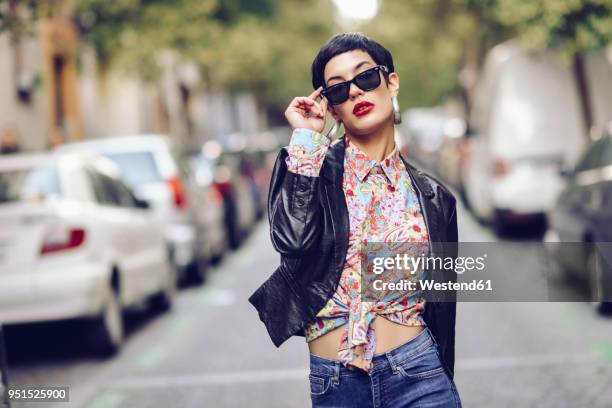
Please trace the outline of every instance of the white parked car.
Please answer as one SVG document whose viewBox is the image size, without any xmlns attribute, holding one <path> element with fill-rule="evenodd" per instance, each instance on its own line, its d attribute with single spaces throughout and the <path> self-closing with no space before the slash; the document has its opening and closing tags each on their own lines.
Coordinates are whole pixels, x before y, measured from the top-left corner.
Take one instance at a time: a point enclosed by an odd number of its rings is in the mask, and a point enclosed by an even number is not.
<svg viewBox="0 0 612 408">
<path fill-rule="evenodd" d="M 57 150 L 64 152 L 79 151 L 94 152 L 110 159 L 120 167 L 122 179 L 133 189 L 137 197 L 147 200 L 151 205 L 157 218 L 165 224 L 166 239 L 169 245 L 173 261 L 179 272 L 178 281 L 191 281 L 200 283 L 204 280 L 209 259 L 210 243 L 206 236 L 206 228 L 199 223 L 197 199 L 195 199 L 175 156 L 169 138 L 157 135 L 111 137 L 86 141 L 60 146 Z"/>
<path fill-rule="evenodd" d="M 156 221 L 146 202 L 136 199 L 129 188 L 119 179 L 119 168 L 106 158 L 79 154 L 55 154 L 33 155 L 20 154 L 0 159 L 0 321 L 4 324 L 49 321 L 76 318 L 87 318 L 91 324 L 91 338 L 100 352 L 110 354 L 119 348 L 123 340 L 122 310 L 126 307 L 151 301 L 153 306 L 163 310 L 171 308 L 176 286 L 175 270 L 170 262 L 162 224 Z"/>
<path fill-rule="evenodd" d="M 487 56 L 471 120 L 473 132 L 469 140 L 469 154 L 463 169 L 462 182 L 469 206 L 479 218 L 491 222 L 499 233 L 508 225 L 544 219 L 546 213 L 553 205 L 564 184 L 558 172 L 561 167 L 575 163 L 587 140 L 576 83 L 571 67 L 563 65 L 552 52 L 529 54 L 516 43 L 511 41 L 494 47 Z M 590 87 L 591 107 L 595 125 L 602 125 L 612 119 L 612 69 L 601 52 L 585 55 L 585 67 L 589 82 L 597 85 Z"/>
</svg>

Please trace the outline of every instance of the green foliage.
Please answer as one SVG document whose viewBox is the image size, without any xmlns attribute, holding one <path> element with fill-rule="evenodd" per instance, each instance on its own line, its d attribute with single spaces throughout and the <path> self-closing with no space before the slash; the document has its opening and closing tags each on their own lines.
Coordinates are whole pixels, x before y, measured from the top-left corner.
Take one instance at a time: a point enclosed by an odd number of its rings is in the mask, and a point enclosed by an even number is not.
<svg viewBox="0 0 612 408">
<path fill-rule="evenodd" d="M 195 61 L 207 86 L 235 91 L 250 89 L 262 103 L 283 109 L 293 96 L 310 92 L 310 65 L 315 54 L 333 33 L 340 30 L 334 21 L 334 6 L 327 0 L 64 0 L 73 6 L 74 19 L 82 34 L 83 41 L 93 46 L 103 65 L 121 67 L 146 80 L 156 81 L 166 67 L 185 61 Z M 612 0 L 382 0 L 378 16 L 368 23 L 348 28 L 362 31 L 386 46 L 393 54 L 401 81 L 400 101 L 403 107 L 437 104 L 444 98 L 461 90 L 458 74 L 463 66 L 480 62 L 488 48 L 511 36 L 520 36 L 531 49 L 555 47 L 567 56 L 601 47 L 609 43 L 612 36 Z M 0 32 L 7 30 L 15 35 L 25 33 L 30 22 L 43 14 L 51 0 L 0 0 Z"/>
<path fill-rule="evenodd" d="M 208 86 L 233 90 L 250 89 L 264 103 L 281 106 L 287 102 L 290 94 L 298 89 L 303 93 L 308 84 L 310 62 L 317 49 L 332 33 L 331 5 L 325 0 L 300 1 L 296 0 L 230 0 L 123 0 L 112 2 L 104 0 L 76 0 L 78 19 L 83 30 L 85 40 L 94 46 L 100 59 L 108 64 L 113 63 L 136 73 L 147 80 L 157 80 L 170 55 L 173 62 L 184 60 L 194 61 L 200 68 Z"/>
<path fill-rule="evenodd" d="M 393 54 L 401 81 L 400 101 L 404 107 L 437 104 L 445 97 L 461 90 L 458 74 L 463 66 L 472 62 L 480 65 L 487 49 L 510 37 L 520 37 L 528 48 L 535 50 L 555 48 L 568 59 L 575 54 L 605 47 L 612 39 L 612 0 L 415 0 L 411 1 L 395 0 L 383 0 L 381 9 L 377 18 L 360 28 L 366 33 L 388 47 Z M 477 61 L 468 61 L 475 57 Z"/>
<path fill-rule="evenodd" d="M 428 106 L 440 103 L 446 96 L 460 92 L 458 74 L 464 62 L 466 43 L 475 32 L 483 29 L 475 15 L 480 14 L 463 1 L 444 0 L 432 1 L 423 0 L 407 2 L 400 0 L 385 0 L 382 4 L 378 16 L 369 23 L 359 27 L 362 31 L 388 48 L 394 57 L 395 67 L 400 77 L 401 88 L 399 97 L 402 108 L 417 106 Z"/>
<path fill-rule="evenodd" d="M 14 38 L 31 32 L 32 23 L 39 16 L 40 6 L 39 1 L 35 0 L 0 0 L 0 34 L 7 31 Z"/>
<path fill-rule="evenodd" d="M 612 40 L 612 0 L 498 0 L 497 9 L 497 16 L 502 23 L 514 28 L 525 44 L 531 49 L 556 48 L 566 57 L 570 57 L 577 53 L 585 52 L 604 47 Z"/>
</svg>

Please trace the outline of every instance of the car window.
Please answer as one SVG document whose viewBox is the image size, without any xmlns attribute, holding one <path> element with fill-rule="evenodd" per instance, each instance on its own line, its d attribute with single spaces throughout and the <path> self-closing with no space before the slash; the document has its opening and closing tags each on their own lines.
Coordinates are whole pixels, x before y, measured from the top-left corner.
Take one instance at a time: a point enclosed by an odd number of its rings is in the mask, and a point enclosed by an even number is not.
<svg viewBox="0 0 612 408">
<path fill-rule="evenodd" d="M 96 170 L 89 168 L 86 172 L 91 182 L 92 187 L 94 194 L 95 199 L 99 204 L 106 205 L 116 206 L 120 205 L 120 201 L 117 194 L 112 187 L 105 180 L 102 174 Z"/>
<path fill-rule="evenodd" d="M 160 175 L 152 152 L 145 151 L 133 152 L 104 154 L 119 166 L 121 171 L 122 177 L 128 185 L 133 187 L 145 184 L 160 182 L 162 179 Z"/>
<path fill-rule="evenodd" d="M 0 173 L 0 203 L 4 202 L 27 201 L 35 200 L 40 201 L 53 197 L 61 197 L 62 195 L 58 171 L 54 166 L 49 166 L 23 170 L 3 172 Z"/>
<path fill-rule="evenodd" d="M 127 207 L 136 207 L 136 202 L 130 189 L 121 181 L 108 176 L 100 172 L 90 168 L 87 172 L 92 184 L 96 201 L 103 205 Z"/>
<path fill-rule="evenodd" d="M 134 195 L 131 190 L 122 180 L 114 179 L 107 177 L 109 182 L 113 184 L 116 191 L 117 191 L 121 206 L 126 207 L 136 207 L 136 201 Z"/>
</svg>

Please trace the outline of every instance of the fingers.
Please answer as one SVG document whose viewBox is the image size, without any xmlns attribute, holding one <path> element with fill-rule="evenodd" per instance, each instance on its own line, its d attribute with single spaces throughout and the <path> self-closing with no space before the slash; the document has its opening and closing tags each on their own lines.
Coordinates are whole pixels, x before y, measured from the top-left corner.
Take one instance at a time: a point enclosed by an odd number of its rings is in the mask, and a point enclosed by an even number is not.
<svg viewBox="0 0 612 408">
<path fill-rule="evenodd" d="M 312 116 L 316 117 L 323 118 L 325 114 L 327 105 L 324 106 L 318 103 L 315 99 L 320 93 L 323 87 L 321 87 L 307 97 L 297 97 L 293 99 L 288 108 L 287 111 L 298 111 L 304 116 Z"/>
<path fill-rule="evenodd" d="M 323 87 L 321 86 L 315 90 L 310 96 L 309 94 L 309 98 L 313 100 L 314 101 L 319 97 L 323 89 Z"/>
<path fill-rule="evenodd" d="M 293 99 L 289 106 L 288 111 L 293 111 L 297 110 L 302 112 L 305 114 L 311 113 L 313 115 L 318 117 L 322 117 L 325 113 L 326 105 L 324 106 L 314 101 L 308 97 L 302 96 Z"/>
</svg>

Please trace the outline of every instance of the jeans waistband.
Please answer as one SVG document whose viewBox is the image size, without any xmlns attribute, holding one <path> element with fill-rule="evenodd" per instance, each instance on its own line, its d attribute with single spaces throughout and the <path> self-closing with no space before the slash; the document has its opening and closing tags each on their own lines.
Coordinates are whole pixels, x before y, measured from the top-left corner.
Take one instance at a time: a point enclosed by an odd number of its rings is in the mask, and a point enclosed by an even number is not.
<svg viewBox="0 0 612 408">
<path fill-rule="evenodd" d="M 436 343 L 431 332 L 426 325 L 423 330 L 416 336 L 405 343 L 397 347 L 386 352 L 374 355 L 373 360 L 373 368 L 369 371 L 372 373 L 393 366 L 420 355 L 433 345 L 435 347 Z M 335 376 L 350 375 L 357 375 L 363 373 L 360 369 L 351 367 L 349 368 L 344 367 L 340 361 L 332 360 L 310 354 L 310 366 L 311 372 L 328 373 Z"/>
</svg>

